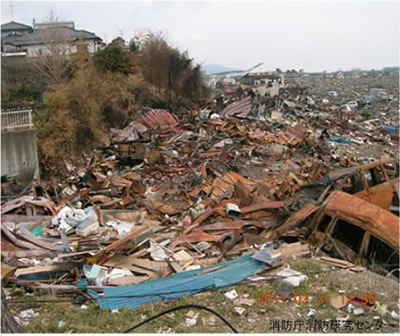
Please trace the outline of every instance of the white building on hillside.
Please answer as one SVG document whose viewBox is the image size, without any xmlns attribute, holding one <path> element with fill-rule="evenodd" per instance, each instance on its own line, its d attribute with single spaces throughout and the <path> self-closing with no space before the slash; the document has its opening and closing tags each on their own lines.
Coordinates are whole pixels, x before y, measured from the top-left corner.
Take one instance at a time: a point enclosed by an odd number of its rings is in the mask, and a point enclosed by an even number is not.
<svg viewBox="0 0 400 336">
<path fill-rule="evenodd" d="M 76 53 L 79 48 L 83 47 L 87 49 L 90 54 L 95 53 L 103 44 L 102 39 L 93 33 L 85 30 L 79 30 L 75 29 L 74 22 L 71 21 L 67 22 L 43 23 L 35 23 L 33 27 L 14 22 L 5 23 L 1 26 L 2 36 L 2 56 L 12 56 L 14 53 L 19 55 L 23 54 L 28 57 L 36 57 L 42 55 L 48 55 L 58 53 L 68 55 Z"/>
</svg>

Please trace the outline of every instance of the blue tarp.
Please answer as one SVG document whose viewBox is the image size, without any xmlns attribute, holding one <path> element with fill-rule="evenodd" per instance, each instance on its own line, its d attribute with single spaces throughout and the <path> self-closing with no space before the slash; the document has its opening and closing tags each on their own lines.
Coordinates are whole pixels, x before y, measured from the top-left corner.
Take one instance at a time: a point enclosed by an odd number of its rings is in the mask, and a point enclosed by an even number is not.
<svg viewBox="0 0 400 336">
<path fill-rule="evenodd" d="M 265 266 L 262 262 L 252 259 L 253 253 L 234 260 L 196 270 L 187 271 L 174 274 L 170 276 L 156 279 L 134 285 L 115 287 L 109 287 L 104 289 L 104 298 L 93 296 L 98 302 L 100 308 L 110 310 L 125 307 L 132 309 L 137 308 L 143 304 L 162 299 L 179 298 L 188 295 L 192 295 L 209 289 L 222 287 L 237 283 L 252 275 Z M 209 272 L 204 273 L 205 269 Z"/>
</svg>

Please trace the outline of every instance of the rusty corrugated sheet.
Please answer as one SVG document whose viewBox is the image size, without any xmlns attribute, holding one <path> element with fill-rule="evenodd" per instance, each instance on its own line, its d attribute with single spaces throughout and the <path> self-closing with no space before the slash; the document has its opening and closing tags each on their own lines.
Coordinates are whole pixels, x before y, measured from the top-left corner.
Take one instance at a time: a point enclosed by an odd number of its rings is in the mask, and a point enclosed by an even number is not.
<svg viewBox="0 0 400 336">
<path fill-rule="evenodd" d="M 238 117 L 246 117 L 249 113 L 252 107 L 251 101 L 251 97 L 249 96 L 240 101 L 236 102 L 233 103 L 229 105 L 221 112 L 221 116 L 225 119 L 227 118 Z"/>
<path fill-rule="evenodd" d="M 305 133 L 308 129 L 301 124 L 299 124 L 289 129 L 283 134 L 275 139 L 275 143 L 281 144 L 285 144 L 296 145 L 302 142 L 304 138 Z"/>
<path fill-rule="evenodd" d="M 325 200 L 325 210 L 330 211 L 342 216 L 347 216 L 358 219 L 363 227 L 380 239 L 387 242 L 393 246 L 398 248 L 400 246 L 399 229 L 399 218 L 393 214 L 371 203 L 350 194 L 340 191 L 335 191 Z"/>
<path fill-rule="evenodd" d="M 32 196 L 23 196 L 16 199 L 9 201 L 5 203 L 1 206 L 1 214 L 5 214 L 13 210 L 15 210 L 27 204 L 31 205 L 48 209 L 51 213 L 51 214 L 56 216 L 57 212 L 53 206 L 46 198 L 42 197 L 35 198 Z"/>
<path fill-rule="evenodd" d="M 141 118 L 141 123 L 147 127 L 153 129 L 158 129 L 160 128 L 176 126 L 178 122 L 174 116 L 166 110 L 162 109 L 154 109 L 144 114 Z"/>
<path fill-rule="evenodd" d="M 213 190 L 211 197 L 213 199 L 218 200 L 227 194 L 231 189 L 233 192 L 234 185 L 239 181 L 243 183 L 251 193 L 255 187 L 255 183 L 238 174 L 234 172 L 229 172 L 224 175 L 215 179 L 212 186 Z"/>
<path fill-rule="evenodd" d="M 137 120 L 131 122 L 128 126 L 123 129 L 117 129 L 111 128 L 110 131 L 112 140 L 117 142 L 134 141 L 139 139 L 141 135 L 145 134 L 149 129 L 158 130 L 168 127 L 172 127 L 177 126 L 178 122 L 174 116 L 166 110 L 162 109 L 154 109 L 149 111 L 142 116 Z"/>
</svg>

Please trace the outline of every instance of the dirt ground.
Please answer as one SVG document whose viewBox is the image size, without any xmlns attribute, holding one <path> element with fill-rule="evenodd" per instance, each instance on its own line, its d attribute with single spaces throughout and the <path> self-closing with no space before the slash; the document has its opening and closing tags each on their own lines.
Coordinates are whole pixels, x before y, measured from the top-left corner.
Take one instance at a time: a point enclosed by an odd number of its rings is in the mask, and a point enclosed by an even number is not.
<svg viewBox="0 0 400 336">
<path fill-rule="evenodd" d="M 268 279 L 258 282 L 247 282 L 219 291 L 206 292 L 165 303 L 159 302 L 145 305 L 135 310 L 122 309 L 117 312 L 99 310 L 95 303 L 86 303 L 87 309 L 82 309 L 80 304 L 65 302 L 35 303 L 34 300 L 65 300 L 55 296 L 33 296 L 14 297 L 13 300 L 24 300 L 26 303 L 10 303 L 13 315 L 18 317 L 21 311 L 32 309 L 38 315 L 28 319 L 17 318 L 27 332 L 36 333 L 120 333 L 133 326 L 141 321 L 167 309 L 185 304 L 199 304 L 213 309 L 222 315 L 241 333 L 261 333 L 298 332 L 307 333 L 334 332 L 351 333 L 399 333 L 399 306 L 399 282 L 367 271 L 359 273 L 331 267 L 310 259 L 298 259 L 290 261 L 290 267 L 307 275 L 308 279 L 304 281 L 297 287 L 290 290 L 295 297 L 284 304 L 274 300 L 268 305 L 260 299 L 267 293 L 273 293 L 284 285 L 280 282 L 273 279 L 270 273 L 260 274 Z M 136 329 L 135 333 L 227 333 L 232 331 L 223 322 L 209 312 L 195 309 L 183 309 L 163 316 Z M 349 313 L 346 306 L 339 310 L 326 302 L 327 294 L 332 300 L 340 292 L 357 296 L 366 293 L 375 297 L 377 310 L 367 311 L 360 316 Z M 238 294 L 238 298 L 234 300 L 227 299 L 224 294 L 234 289 Z M 251 306 L 240 304 L 239 299 L 254 300 Z M 245 309 L 239 315 L 237 307 Z M 334 322 L 347 319 L 353 322 Z M 304 301 L 308 293 L 308 304 Z"/>
</svg>

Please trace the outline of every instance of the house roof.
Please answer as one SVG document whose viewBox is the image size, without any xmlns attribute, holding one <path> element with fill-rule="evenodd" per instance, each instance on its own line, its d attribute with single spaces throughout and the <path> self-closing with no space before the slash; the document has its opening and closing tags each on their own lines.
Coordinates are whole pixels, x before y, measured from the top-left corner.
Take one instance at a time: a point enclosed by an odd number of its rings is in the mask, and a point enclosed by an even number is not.
<svg viewBox="0 0 400 336">
<path fill-rule="evenodd" d="M 26 30 L 33 30 L 31 26 L 23 24 L 13 21 L 6 23 L 1 25 L 1 31 L 9 31 Z"/>
<path fill-rule="evenodd" d="M 41 30 L 36 31 L 30 34 L 22 36 L 11 43 L 10 44 L 17 46 L 22 46 L 36 44 L 41 44 L 45 43 L 49 41 L 53 38 L 60 39 L 70 42 L 83 38 L 84 39 L 94 39 L 101 40 L 101 38 L 94 34 L 85 30 L 76 30 L 71 28 L 65 27 L 56 27 L 54 28 L 49 28 Z"/>
<path fill-rule="evenodd" d="M 13 42 L 17 40 L 24 35 L 19 34 L 15 34 L 9 33 L 11 34 L 6 35 L 1 38 L 3 44 L 13 44 Z"/>
</svg>

